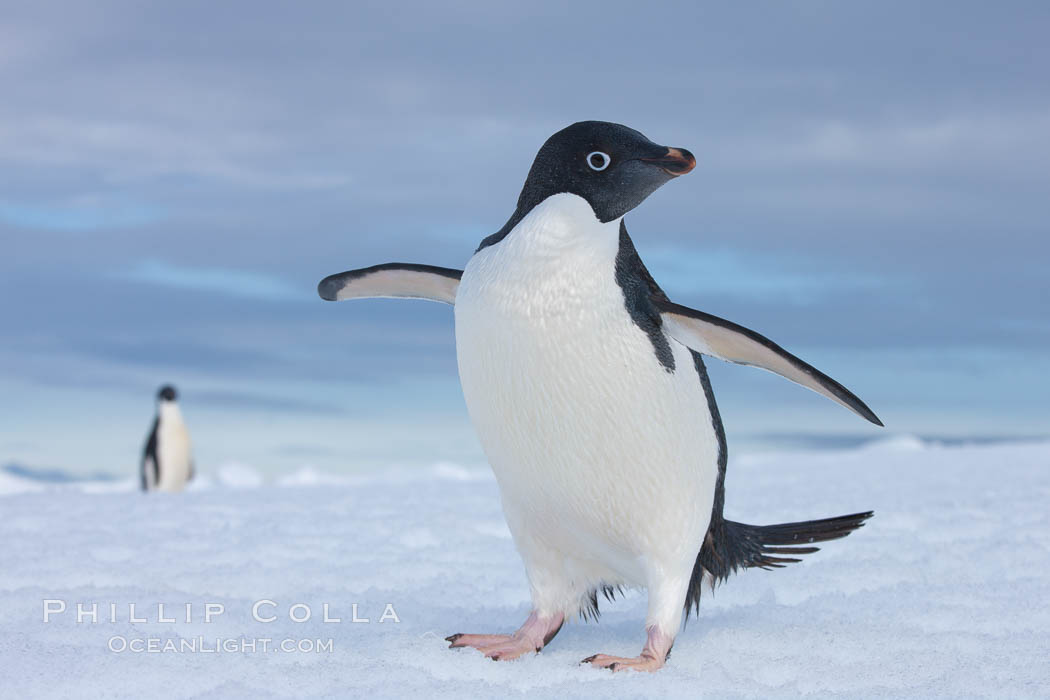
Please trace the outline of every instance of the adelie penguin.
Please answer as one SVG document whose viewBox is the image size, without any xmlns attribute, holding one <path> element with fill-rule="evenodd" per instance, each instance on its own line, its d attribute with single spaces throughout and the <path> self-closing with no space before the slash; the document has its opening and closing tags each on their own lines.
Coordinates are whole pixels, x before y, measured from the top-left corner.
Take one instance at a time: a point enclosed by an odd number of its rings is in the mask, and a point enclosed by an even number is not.
<svg viewBox="0 0 1050 700">
<path fill-rule="evenodd" d="M 140 469 L 140 482 L 142 491 L 163 491 L 174 492 L 181 491 L 194 476 L 194 466 L 192 458 L 190 437 L 177 402 L 177 394 L 174 387 L 168 385 L 161 388 L 157 395 L 157 410 L 155 419 L 144 449 Z"/>
<path fill-rule="evenodd" d="M 718 584 L 739 568 L 777 568 L 817 549 L 811 544 L 847 536 L 873 514 L 868 512 L 820 520 L 763 526 L 732 522 L 723 517 L 727 456 L 725 434 L 701 355 L 771 370 L 835 401 L 879 426 L 876 415 L 845 387 L 760 334 L 732 322 L 670 301 L 647 270 L 628 235 L 623 217 L 664 184 L 693 170 L 696 161 L 688 150 L 657 145 L 637 131 L 618 124 L 590 121 L 573 124 L 550 137 L 538 152 L 511 217 L 501 229 L 483 240 L 463 270 L 395 262 L 333 275 L 321 281 L 318 294 L 327 301 L 385 296 L 426 299 L 454 305 L 458 369 L 469 414 L 499 484 L 505 516 L 526 569 L 532 600 L 532 613 L 513 634 L 456 634 L 448 638 L 452 647 L 474 647 L 493 659 L 512 659 L 544 648 L 569 618 L 597 616 L 598 593 L 608 596 L 625 586 L 648 589 L 647 639 L 638 657 L 590 656 L 583 662 L 614 669 L 654 670 L 663 666 L 686 614 L 698 610 L 702 586 Z"/>
</svg>

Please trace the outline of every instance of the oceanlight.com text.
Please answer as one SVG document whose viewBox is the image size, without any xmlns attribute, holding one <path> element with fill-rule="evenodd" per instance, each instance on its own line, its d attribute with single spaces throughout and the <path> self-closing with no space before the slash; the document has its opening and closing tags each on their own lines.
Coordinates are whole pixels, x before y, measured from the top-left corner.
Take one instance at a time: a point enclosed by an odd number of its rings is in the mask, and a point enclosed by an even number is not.
<svg viewBox="0 0 1050 700">
<path fill-rule="evenodd" d="M 107 645 L 110 651 L 116 653 L 172 653 L 229 654 L 278 653 L 332 653 L 334 649 L 334 639 L 301 639 L 287 638 L 275 640 L 271 638 L 230 638 L 197 636 L 184 638 L 142 637 L 127 637 L 120 634 L 109 638 Z"/>
</svg>

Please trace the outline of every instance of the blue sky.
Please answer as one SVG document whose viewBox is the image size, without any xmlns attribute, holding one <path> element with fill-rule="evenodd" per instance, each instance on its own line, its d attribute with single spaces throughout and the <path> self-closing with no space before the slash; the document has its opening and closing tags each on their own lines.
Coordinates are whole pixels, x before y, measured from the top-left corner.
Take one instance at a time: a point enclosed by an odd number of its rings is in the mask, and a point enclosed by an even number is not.
<svg viewBox="0 0 1050 700">
<path fill-rule="evenodd" d="M 234 458 L 276 471 L 308 463 L 327 469 L 438 461 L 482 462 L 456 381 L 451 312 L 441 305 L 391 301 L 325 304 L 314 295 L 317 280 L 333 272 L 395 259 L 462 267 L 479 240 L 506 221 L 536 149 L 551 132 L 580 119 L 616 120 L 697 155 L 697 170 L 662 189 L 626 219 L 643 258 L 674 300 L 750 325 L 821 368 L 865 398 L 892 431 L 966 438 L 1050 433 L 1050 320 L 1047 277 L 1050 139 L 1049 12 L 1044 4 L 775 2 L 733 6 L 711 3 L 458 3 L 166 4 L 99 2 L 88 5 L 4 7 L 0 16 L 0 236 L 5 254 L 0 259 L 0 460 L 79 470 L 133 470 L 161 382 L 179 385 L 203 470 Z M 718 363 L 712 375 L 733 445 L 764 435 L 880 435 L 855 416 L 772 375 Z"/>
</svg>

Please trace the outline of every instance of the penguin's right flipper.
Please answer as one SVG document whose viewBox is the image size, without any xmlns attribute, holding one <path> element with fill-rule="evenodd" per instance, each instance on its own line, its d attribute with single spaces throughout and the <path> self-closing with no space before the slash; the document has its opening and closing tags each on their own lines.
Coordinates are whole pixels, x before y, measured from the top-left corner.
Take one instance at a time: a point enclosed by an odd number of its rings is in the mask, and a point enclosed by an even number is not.
<svg viewBox="0 0 1050 700">
<path fill-rule="evenodd" d="M 159 414 L 155 419 L 145 446 L 140 466 L 140 482 L 141 490 L 145 492 L 155 488 L 159 480 L 158 466 L 157 461 L 157 435 L 159 424 Z"/>
<path fill-rule="evenodd" d="M 157 473 L 155 456 L 148 455 L 143 458 L 140 471 L 140 484 L 141 490 L 145 492 L 155 488 L 157 481 Z"/>
<path fill-rule="evenodd" d="M 836 402 L 876 425 L 884 425 L 867 405 L 841 384 L 760 334 L 740 325 L 713 315 L 674 303 L 666 299 L 654 298 L 653 302 L 660 313 L 664 327 L 668 335 L 684 345 L 700 353 L 735 363 L 753 366 L 778 374 Z"/>
<path fill-rule="evenodd" d="M 388 263 L 350 271 L 327 276 L 318 285 L 318 293 L 321 298 L 330 301 L 364 298 L 412 298 L 436 301 L 454 305 L 456 294 L 462 274 L 461 270 L 426 265 L 406 263 Z"/>
</svg>

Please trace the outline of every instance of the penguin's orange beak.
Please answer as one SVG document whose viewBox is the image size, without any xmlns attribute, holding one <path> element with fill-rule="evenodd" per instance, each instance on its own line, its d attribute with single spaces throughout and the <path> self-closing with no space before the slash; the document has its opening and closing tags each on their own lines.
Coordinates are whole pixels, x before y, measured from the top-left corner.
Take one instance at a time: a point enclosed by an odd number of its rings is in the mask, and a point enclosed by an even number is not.
<svg viewBox="0 0 1050 700">
<path fill-rule="evenodd" d="M 686 174 L 693 170 L 696 164 L 696 160 L 692 153 L 686 149 L 672 148 L 667 148 L 667 153 L 660 157 L 656 158 L 643 158 L 642 161 L 655 164 L 662 168 L 666 173 L 674 177 Z"/>
</svg>

